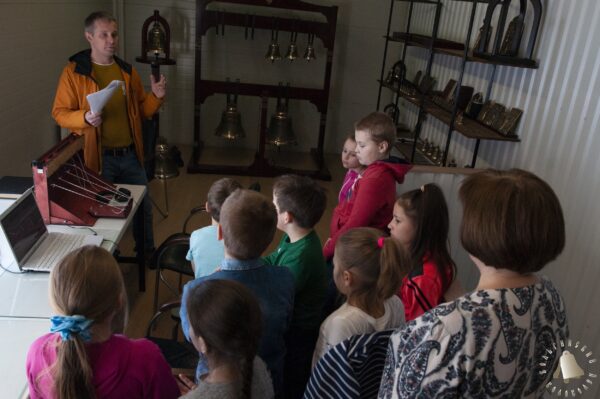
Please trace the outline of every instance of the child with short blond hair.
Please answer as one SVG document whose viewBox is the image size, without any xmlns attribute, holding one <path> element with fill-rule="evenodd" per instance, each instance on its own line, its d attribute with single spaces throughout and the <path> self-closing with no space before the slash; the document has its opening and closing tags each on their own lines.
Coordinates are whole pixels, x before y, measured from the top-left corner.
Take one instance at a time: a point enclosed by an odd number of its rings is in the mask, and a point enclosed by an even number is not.
<svg viewBox="0 0 600 399">
<path fill-rule="evenodd" d="M 323 247 L 323 254 L 328 261 L 332 258 L 337 240 L 342 234 L 351 228 L 358 227 L 372 227 L 387 231 L 387 225 L 392 214 L 394 203 L 396 199 L 396 183 L 402 183 L 405 175 L 412 166 L 405 161 L 390 155 L 396 139 L 396 128 L 392 119 L 383 112 L 373 112 L 362 119 L 355 124 L 356 155 L 360 164 L 366 167 L 364 171 L 358 178 L 348 200 L 339 204 L 334 210 L 330 226 L 330 236 Z"/>
</svg>

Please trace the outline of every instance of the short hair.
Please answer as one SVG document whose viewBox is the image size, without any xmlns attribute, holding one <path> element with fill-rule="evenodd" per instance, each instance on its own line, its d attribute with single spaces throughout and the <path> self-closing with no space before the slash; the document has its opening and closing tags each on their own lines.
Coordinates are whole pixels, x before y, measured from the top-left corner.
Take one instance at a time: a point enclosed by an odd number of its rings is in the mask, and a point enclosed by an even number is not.
<svg viewBox="0 0 600 399">
<path fill-rule="evenodd" d="M 207 210 L 215 221 L 219 222 L 220 218 L 221 207 L 228 196 L 237 189 L 242 188 L 241 184 L 237 181 L 231 178 L 223 178 L 214 182 L 209 189 L 207 196 Z"/>
<path fill-rule="evenodd" d="M 84 22 L 84 28 L 86 32 L 93 34 L 96 20 L 101 20 L 111 22 L 117 22 L 116 18 L 111 14 L 105 11 L 96 11 L 87 16 Z"/>
<path fill-rule="evenodd" d="M 388 152 L 392 150 L 392 148 L 396 141 L 397 135 L 396 127 L 391 117 L 383 112 L 373 112 L 355 123 L 355 131 L 363 131 L 368 133 L 373 141 L 374 141 L 378 144 L 384 141 L 388 143 Z"/>
<path fill-rule="evenodd" d="M 324 188 L 310 177 L 294 175 L 284 175 L 276 179 L 273 188 L 273 195 L 277 197 L 277 206 L 280 212 L 289 212 L 293 215 L 294 221 L 299 227 L 306 228 L 312 228 L 318 223 L 324 212 L 327 200 Z"/>
<path fill-rule="evenodd" d="M 220 222 L 225 248 L 228 254 L 237 259 L 244 260 L 258 258 L 273 240 L 277 222 L 276 206 L 263 195 L 254 191 L 245 189 L 237 189 L 225 201 L 221 209 Z"/>
<path fill-rule="evenodd" d="M 463 247 L 472 255 L 481 260 L 484 264 L 501 269 L 507 269 L 524 274 L 538 271 L 562 252 L 565 242 L 565 227 L 563 215 L 559 200 L 550 186 L 544 181 L 532 173 L 518 169 L 503 171 L 490 169 L 468 176 L 464 181 L 458 192 L 464 209 L 460 235 Z"/>
</svg>

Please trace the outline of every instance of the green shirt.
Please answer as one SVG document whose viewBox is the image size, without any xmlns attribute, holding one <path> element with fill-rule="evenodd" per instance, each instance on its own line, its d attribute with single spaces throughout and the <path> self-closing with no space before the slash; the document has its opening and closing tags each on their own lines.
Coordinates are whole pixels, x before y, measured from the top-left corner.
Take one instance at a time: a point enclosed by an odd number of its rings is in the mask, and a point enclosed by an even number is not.
<svg viewBox="0 0 600 399">
<path fill-rule="evenodd" d="M 264 259 L 269 264 L 287 267 L 293 273 L 295 280 L 295 294 L 293 316 L 290 328 L 299 327 L 305 329 L 314 329 L 319 327 L 321 319 L 321 314 L 327 287 L 326 263 L 322 254 L 322 246 L 319 238 L 314 230 L 306 236 L 291 244 L 288 235 L 284 234 L 277 249 Z"/>
</svg>

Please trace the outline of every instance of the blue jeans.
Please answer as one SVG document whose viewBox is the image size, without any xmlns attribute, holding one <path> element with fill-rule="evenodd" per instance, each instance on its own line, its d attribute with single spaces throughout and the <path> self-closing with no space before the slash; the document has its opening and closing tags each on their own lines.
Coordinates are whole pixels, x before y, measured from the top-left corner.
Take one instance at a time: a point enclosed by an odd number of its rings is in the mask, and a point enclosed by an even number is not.
<svg viewBox="0 0 600 399">
<path fill-rule="evenodd" d="M 147 185 L 148 181 L 144 169 L 138 160 L 135 151 L 131 151 L 123 156 L 103 155 L 102 160 L 102 171 L 101 175 L 110 182 L 120 184 Z M 147 193 L 142 202 L 143 210 L 143 220 L 140 219 L 136 212 L 133 222 L 134 236 L 136 243 L 136 248 L 141 247 L 140 238 L 136 232 L 140 231 L 140 225 L 143 221 L 144 231 L 144 236 L 143 241 L 146 251 L 154 249 L 153 227 L 152 216 L 152 206 Z"/>
</svg>

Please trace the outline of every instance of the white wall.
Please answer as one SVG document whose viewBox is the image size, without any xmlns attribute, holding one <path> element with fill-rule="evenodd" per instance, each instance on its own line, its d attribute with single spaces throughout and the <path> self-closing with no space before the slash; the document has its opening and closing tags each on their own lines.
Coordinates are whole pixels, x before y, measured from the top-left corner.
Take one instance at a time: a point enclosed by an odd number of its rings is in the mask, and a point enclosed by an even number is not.
<svg viewBox="0 0 600 399">
<path fill-rule="evenodd" d="M 600 2 L 593 0 L 566 1 L 549 0 L 544 2 L 544 18 L 538 41 L 536 57 L 539 61 L 539 69 L 532 70 L 504 67 L 498 67 L 497 79 L 491 97 L 501 103 L 523 109 L 524 113 L 518 132 L 522 143 L 482 142 L 478 163 L 479 167 L 490 166 L 501 168 L 517 167 L 533 171 L 549 182 L 561 200 L 566 221 L 567 241 L 563 254 L 542 272 L 551 278 L 565 299 L 572 339 L 583 341 L 597 358 L 600 353 L 600 321 L 598 307 L 600 303 L 600 268 L 597 263 L 600 258 L 600 208 L 595 203 L 600 194 L 600 136 L 597 131 L 600 114 L 599 88 L 600 84 L 600 26 L 597 22 L 600 15 Z M 469 3 L 445 0 L 440 36 L 454 40 L 465 37 L 470 7 Z M 437 56 L 431 75 L 438 77 L 438 90 L 451 77 L 457 77 L 459 65 L 454 57 Z M 489 66 L 473 64 L 467 69 L 466 82 L 481 90 L 485 89 L 484 81 L 490 72 Z M 460 164 L 468 162 L 474 141 L 459 138 L 452 143 L 450 151 L 458 155 Z M 428 123 L 424 130 L 426 137 L 442 139 L 445 135 L 440 123 Z M 598 397 L 600 383 L 595 380 L 588 397 Z M 484 7 L 480 6 L 475 29 L 481 25 Z M 423 21 L 431 21 L 432 16 L 423 14 Z"/>
<path fill-rule="evenodd" d="M 83 35 L 83 21 L 88 14 L 97 9 L 112 9 L 112 1 L 87 1 L 65 0 L 61 1 L 35 0 L 25 2 L 1 0 L 0 5 L 0 35 L 4 44 L 0 65 L 0 175 L 31 175 L 30 162 L 51 147 L 55 140 L 54 122 L 51 116 L 51 108 L 59 75 L 69 56 L 79 50 L 84 49 L 87 45 Z"/>
</svg>

